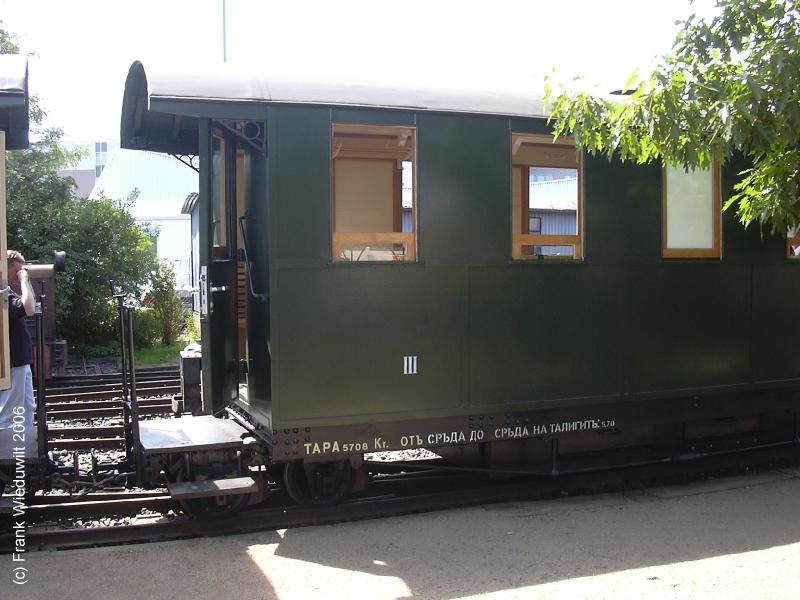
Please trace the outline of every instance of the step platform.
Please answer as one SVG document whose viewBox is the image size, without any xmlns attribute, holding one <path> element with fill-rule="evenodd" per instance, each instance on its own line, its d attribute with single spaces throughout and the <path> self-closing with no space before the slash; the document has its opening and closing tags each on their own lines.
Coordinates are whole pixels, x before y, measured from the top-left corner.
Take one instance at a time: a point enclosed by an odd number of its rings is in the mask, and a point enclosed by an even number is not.
<svg viewBox="0 0 800 600">
<path fill-rule="evenodd" d="M 241 447 L 245 436 L 250 435 L 246 429 L 232 420 L 218 418 L 208 415 L 202 416 L 188 416 L 176 418 L 145 420 L 139 422 L 140 443 L 144 455 Z"/>
<path fill-rule="evenodd" d="M 200 498 L 245 494 L 249 494 L 257 491 L 257 485 L 254 479 L 250 477 L 235 478 L 193 481 L 189 482 L 171 483 L 167 485 L 171 497 L 177 500 L 184 500 Z"/>
</svg>

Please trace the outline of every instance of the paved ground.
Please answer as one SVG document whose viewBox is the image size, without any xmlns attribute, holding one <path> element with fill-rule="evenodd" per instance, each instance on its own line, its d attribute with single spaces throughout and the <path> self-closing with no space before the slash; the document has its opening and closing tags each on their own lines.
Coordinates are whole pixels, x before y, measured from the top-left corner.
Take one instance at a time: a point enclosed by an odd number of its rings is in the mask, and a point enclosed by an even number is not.
<svg viewBox="0 0 800 600">
<path fill-rule="evenodd" d="M 30 581 L 26 586 L 12 586 L 10 556 L 0 556 L 0 598 L 55 600 L 85 599 L 188 600 L 220 599 L 255 600 L 306 598 L 345 599 L 421 598 L 426 599 L 486 598 L 653 599 L 664 598 L 779 599 L 800 598 L 800 470 L 792 469 L 676 487 L 539 502 L 509 503 L 380 520 L 198 540 L 110 548 L 30 554 L 27 559 Z"/>
</svg>

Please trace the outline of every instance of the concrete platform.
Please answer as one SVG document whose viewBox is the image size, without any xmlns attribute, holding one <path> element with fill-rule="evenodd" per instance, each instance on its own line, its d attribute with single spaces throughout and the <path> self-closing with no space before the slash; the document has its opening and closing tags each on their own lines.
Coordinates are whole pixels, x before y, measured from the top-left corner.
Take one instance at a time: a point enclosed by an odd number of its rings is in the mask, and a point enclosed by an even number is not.
<svg viewBox="0 0 800 600">
<path fill-rule="evenodd" d="M 188 416 L 180 418 L 164 419 L 157 419 L 141 421 L 139 425 L 140 437 L 140 443 L 145 454 L 155 454 L 174 451 L 183 451 L 205 449 L 236 448 L 242 445 L 242 438 L 248 434 L 247 430 L 232 420 L 216 418 L 212 416 L 203 416 L 193 417 Z"/>
<path fill-rule="evenodd" d="M 375 600 L 406 598 L 426 600 L 485 599 L 651 600 L 670 599 L 780 600 L 797 598 L 800 587 L 800 469 L 787 469 L 751 476 L 715 480 L 689 485 L 535 502 L 514 502 L 385 519 L 205 539 L 69 551 L 31 553 L 25 558 L 30 582 L 24 586 L 12 585 L 10 556 L 0 556 L 0 598 L 82 600 L 112 597 L 116 600 L 318 599 Z"/>
</svg>

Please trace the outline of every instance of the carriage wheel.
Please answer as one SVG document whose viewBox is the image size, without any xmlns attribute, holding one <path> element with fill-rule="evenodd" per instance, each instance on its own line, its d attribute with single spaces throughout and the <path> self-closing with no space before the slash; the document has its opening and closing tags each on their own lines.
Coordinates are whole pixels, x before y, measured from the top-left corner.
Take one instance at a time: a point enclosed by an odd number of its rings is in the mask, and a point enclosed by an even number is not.
<svg viewBox="0 0 800 600">
<path fill-rule="evenodd" d="M 352 490 L 355 482 L 354 471 L 348 460 L 319 463 L 305 463 L 298 461 L 287 463 L 284 470 L 284 485 L 287 492 L 294 501 L 302 505 L 329 505 L 337 503 L 347 497 Z"/>
</svg>

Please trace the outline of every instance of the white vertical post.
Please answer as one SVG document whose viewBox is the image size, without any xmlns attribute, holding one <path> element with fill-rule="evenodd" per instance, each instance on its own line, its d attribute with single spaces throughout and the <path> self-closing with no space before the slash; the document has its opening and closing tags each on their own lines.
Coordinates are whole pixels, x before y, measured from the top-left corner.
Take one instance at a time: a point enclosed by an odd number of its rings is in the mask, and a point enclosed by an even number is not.
<svg viewBox="0 0 800 600">
<path fill-rule="evenodd" d="M 6 138 L 5 131 L 0 130 L 0 289 L 6 290 L 8 283 L 7 248 L 6 201 Z M 0 390 L 9 389 L 11 384 L 10 374 L 11 370 L 10 358 L 8 302 L 8 292 L 0 294 L 2 306 L 0 317 Z"/>
</svg>

